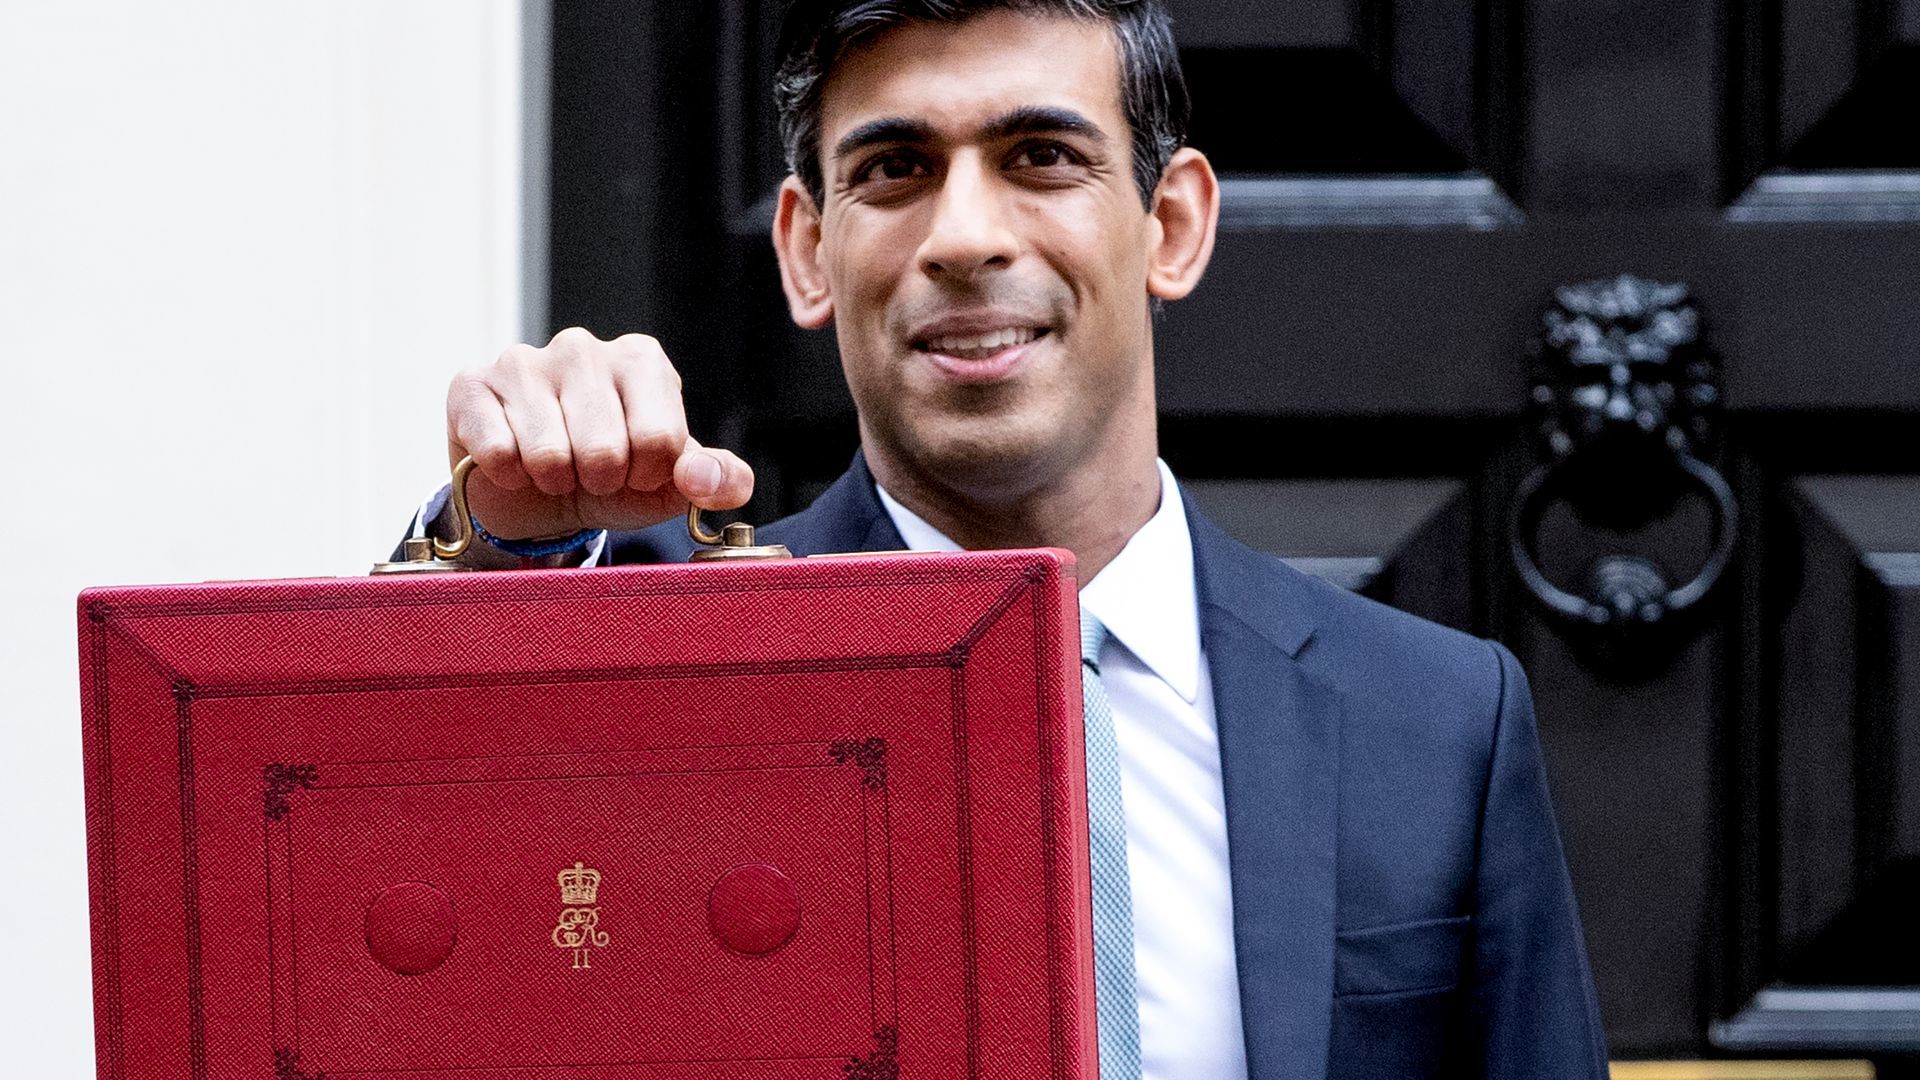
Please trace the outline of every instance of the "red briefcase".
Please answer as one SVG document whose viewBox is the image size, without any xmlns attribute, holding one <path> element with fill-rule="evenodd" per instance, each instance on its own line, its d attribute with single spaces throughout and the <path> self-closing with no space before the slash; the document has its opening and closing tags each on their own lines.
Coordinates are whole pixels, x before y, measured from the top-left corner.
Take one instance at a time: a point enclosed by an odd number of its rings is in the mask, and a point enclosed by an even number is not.
<svg viewBox="0 0 1920 1080">
<path fill-rule="evenodd" d="M 1087 849 L 1072 566 L 1065 552 L 1035 551 L 89 590 L 79 598 L 98 1074 L 113 1080 L 500 1078 L 1094 1078 Z"/>
</svg>

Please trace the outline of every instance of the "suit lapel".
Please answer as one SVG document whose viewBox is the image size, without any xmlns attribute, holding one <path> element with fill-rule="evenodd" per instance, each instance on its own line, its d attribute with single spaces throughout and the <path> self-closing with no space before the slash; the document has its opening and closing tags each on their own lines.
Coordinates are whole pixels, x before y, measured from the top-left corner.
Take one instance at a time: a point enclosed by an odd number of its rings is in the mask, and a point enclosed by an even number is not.
<svg viewBox="0 0 1920 1080">
<path fill-rule="evenodd" d="M 768 543 L 784 543 L 797 555 L 900 550 L 906 546 L 878 498 L 873 479 L 862 454 L 857 452 L 849 468 L 805 510 L 768 525 L 761 532 Z"/>
<path fill-rule="evenodd" d="M 1318 598 L 1286 569 L 1236 543 L 1201 516 L 1189 499 L 1187 510 L 1193 537 L 1201 607 L 1202 639 L 1212 680 L 1219 736 L 1228 833 L 1235 941 L 1250 1080 L 1291 1080 L 1326 1076 L 1332 993 L 1340 719 L 1343 706 L 1338 692 L 1305 671 L 1298 657 L 1311 636 Z"/>
</svg>

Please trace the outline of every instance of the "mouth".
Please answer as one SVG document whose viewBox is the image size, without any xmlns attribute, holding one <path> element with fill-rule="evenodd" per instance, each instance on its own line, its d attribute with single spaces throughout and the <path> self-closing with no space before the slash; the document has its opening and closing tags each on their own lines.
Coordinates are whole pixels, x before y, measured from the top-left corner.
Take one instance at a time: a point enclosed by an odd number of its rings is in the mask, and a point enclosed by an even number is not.
<svg viewBox="0 0 1920 1080">
<path fill-rule="evenodd" d="M 1033 345 L 1051 334 L 1051 328 L 1040 326 L 1004 326 L 966 332 L 943 332 L 913 341 L 912 346 L 917 353 L 928 357 L 941 372 L 954 381 L 970 383 L 993 382 L 1008 378 L 1018 371 Z"/>
<path fill-rule="evenodd" d="M 1007 327 L 974 334 L 947 334 L 914 342 L 915 350 L 938 354 L 964 360 L 985 360 L 1005 349 L 1025 345 L 1049 333 L 1045 327 Z"/>
</svg>

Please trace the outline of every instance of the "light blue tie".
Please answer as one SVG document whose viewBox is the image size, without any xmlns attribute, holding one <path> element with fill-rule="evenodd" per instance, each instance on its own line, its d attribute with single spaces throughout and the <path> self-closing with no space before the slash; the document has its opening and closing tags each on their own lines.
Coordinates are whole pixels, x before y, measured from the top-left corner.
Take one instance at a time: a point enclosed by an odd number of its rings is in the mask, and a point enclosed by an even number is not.
<svg viewBox="0 0 1920 1080">
<path fill-rule="evenodd" d="M 1132 910 L 1128 866 L 1127 839 L 1118 748 L 1111 709 L 1100 678 L 1099 654 L 1109 634 L 1097 618 L 1081 610 L 1082 670 L 1090 843 L 1099 1065 L 1100 1080 L 1139 1080 L 1141 1074 Z"/>
</svg>

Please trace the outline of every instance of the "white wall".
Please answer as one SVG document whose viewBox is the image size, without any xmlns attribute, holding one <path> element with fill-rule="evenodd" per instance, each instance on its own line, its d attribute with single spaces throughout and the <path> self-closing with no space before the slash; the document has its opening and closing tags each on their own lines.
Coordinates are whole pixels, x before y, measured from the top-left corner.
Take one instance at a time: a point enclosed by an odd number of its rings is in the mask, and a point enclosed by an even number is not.
<svg viewBox="0 0 1920 1080">
<path fill-rule="evenodd" d="M 444 473 L 443 392 L 457 367 L 487 361 L 520 337 L 521 25 L 519 0 L 8 0 L 0 5 L 0 631 L 0 1038 L 7 1075 L 62 1080 L 93 1075 L 73 596 L 83 585 L 361 572 L 388 548 L 417 498 Z"/>
</svg>

